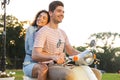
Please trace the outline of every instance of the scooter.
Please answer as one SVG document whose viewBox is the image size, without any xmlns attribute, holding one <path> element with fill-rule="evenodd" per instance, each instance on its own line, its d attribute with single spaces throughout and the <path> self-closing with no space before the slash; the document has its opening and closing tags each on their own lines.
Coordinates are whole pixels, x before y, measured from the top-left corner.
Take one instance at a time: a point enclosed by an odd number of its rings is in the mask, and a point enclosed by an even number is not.
<svg viewBox="0 0 120 80">
<path fill-rule="evenodd" d="M 95 43 L 96 45 L 95 40 L 93 40 L 90 42 L 90 46 L 91 48 L 87 50 L 86 50 L 81 53 L 77 55 L 66 57 L 66 64 L 65 62 L 62 66 L 58 66 L 56 65 L 55 67 L 55 65 L 51 67 L 49 67 L 48 78 L 48 80 L 97 80 L 102 80 L 99 78 L 99 79 L 97 78 L 100 77 L 101 75 L 101 74 L 99 75 L 100 72 L 96 72 L 99 70 L 95 69 L 92 69 L 88 66 L 91 65 L 94 61 L 94 55 Z M 74 64 L 69 63 L 71 62 L 74 62 Z"/>
</svg>

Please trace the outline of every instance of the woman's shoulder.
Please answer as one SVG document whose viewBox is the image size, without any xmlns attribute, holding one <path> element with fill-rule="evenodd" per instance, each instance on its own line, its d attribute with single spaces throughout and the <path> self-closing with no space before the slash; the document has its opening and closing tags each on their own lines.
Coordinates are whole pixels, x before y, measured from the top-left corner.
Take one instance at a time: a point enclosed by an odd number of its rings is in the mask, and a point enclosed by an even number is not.
<svg viewBox="0 0 120 80">
<path fill-rule="evenodd" d="M 27 28 L 27 32 L 32 33 L 36 31 L 37 29 L 38 28 L 34 26 L 30 26 Z"/>
<path fill-rule="evenodd" d="M 28 30 L 37 29 L 37 27 L 35 26 L 30 26 L 27 28 Z"/>
<path fill-rule="evenodd" d="M 27 29 L 27 30 L 32 31 L 37 30 L 37 27 L 35 26 L 29 26 Z"/>
</svg>

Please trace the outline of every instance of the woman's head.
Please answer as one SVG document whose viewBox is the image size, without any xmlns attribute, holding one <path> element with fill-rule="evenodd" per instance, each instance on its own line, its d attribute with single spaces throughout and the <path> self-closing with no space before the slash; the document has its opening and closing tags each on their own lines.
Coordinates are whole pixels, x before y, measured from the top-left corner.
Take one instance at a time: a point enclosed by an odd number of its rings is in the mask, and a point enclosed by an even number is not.
<svg viewBox="0 0 120 80">
<path fill-rule="evenodd" d="M 44 10 L 40 10 L 42 11 L 39 11 L 36 15 L 34 20 L 32 24 L 32 26 L 37 26 L 41 27 L 45 25 L 50 21 L 50 17 L 48 11 Z"/>
</svg>

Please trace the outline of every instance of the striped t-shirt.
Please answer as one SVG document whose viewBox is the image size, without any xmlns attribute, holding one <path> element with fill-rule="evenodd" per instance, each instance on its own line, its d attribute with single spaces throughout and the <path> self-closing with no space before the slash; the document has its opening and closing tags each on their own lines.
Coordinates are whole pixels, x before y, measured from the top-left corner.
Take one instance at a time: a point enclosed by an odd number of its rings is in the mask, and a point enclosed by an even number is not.
<svg viewBox="0 0 120 80">
<path fill-rule="evenodd" d="M 40 47 L 44 49 L 42 50 L 51 54 L 59 53 L 63 52 L 64 48 L 65 45 L 69 44 L 68 38 L 67 37 L 64 31 L 58 28 L 59 29 L 53 29 L 47 26 L 42 27 L 36 34 L 35 37 L 34 47 Z"/>
</svg>

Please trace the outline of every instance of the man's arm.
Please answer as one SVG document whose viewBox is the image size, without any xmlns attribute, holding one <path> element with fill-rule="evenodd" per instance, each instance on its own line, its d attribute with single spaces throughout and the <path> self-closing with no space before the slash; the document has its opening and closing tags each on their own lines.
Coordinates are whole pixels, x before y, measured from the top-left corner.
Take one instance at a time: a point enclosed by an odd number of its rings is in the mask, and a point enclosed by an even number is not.
<svg viewBox="0 0 120 80">
<path fill-rule="evenodd" d="M 70 44 L 66 44 L 65 47 L 66 51 L 70 56 L 79 54 L 81 52 L 73 48 Z"/>
<path fill-rule="evenodd" d="M 54 56 L 55 55 L 48 54 L 47 52 L 43 52 L 42 49 L 43 48 L 38 47 L 34 47 L 32 52 L 32 56 L 33 60 L 40 62 L 41 61 L 45 61 L 52 60 Z"/>
<path fill-rule="evenodd" d="M 58 63 L 56 64 L 60 64 L 64 63 L 64 53 L 59 54 L 61 53 L 57 54 L 52 54 L 45 52 L 43 52 L 42 48 L 38 47 L 34 47 L 32 54 L 32 59 L 38 62 L 49 61 L 50 60 L 54 60 L 52 61 Z"/>
</svg>

